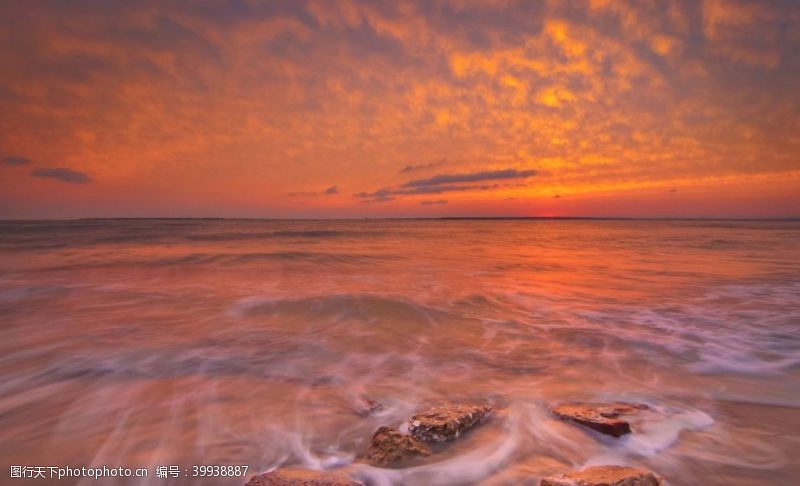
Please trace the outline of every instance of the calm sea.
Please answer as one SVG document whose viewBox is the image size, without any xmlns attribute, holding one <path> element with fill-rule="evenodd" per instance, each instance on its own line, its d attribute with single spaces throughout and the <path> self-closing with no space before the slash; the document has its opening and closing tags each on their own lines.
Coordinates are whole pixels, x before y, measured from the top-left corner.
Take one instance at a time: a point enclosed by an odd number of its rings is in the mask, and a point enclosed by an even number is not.
<svg viewBox="0 0 800 486">
<path fill-rule="evenodd" d="M 154 479 L 155 467 L 216 464 L 249 465 L 249 474 L 288 464 L 317 468 L 341 467 L 370 484 L 483 485 L 536 484 L 541 476 L 593 464 L 629 464 L 653 469 L 675 485 L 797 485 L 800 463 L 800 221 L 453 220 L 397 221 L 122 220 L 0 223 L 0 441 L 1 483 L 28 484 L 24 479 L 9 479 L 10 466 L 148 467 L 148 480 L 63 480 L 57 484 L 243 484 L 244 479 Z M 414 411 L 445 401 L 491 402 L 497 411 L 489 422 L 412 467 L 382 470 L 354 462 L 378 425 L 400 426 Z M 613 440 L 554 419 L 547 407 L 573 400 L 628 400 L 650 404 L 661 418 L 635 424 L 637 433 Z M 363 399 L 379 400 L 385 408 L 372 416 L 360 414 Z"/>
</svg>

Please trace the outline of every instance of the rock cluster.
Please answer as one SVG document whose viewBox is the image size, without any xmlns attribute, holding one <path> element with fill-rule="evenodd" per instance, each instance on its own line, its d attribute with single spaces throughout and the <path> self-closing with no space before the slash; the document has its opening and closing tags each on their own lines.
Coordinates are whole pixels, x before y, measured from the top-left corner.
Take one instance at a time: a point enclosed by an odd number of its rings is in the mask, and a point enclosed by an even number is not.
<svg viewBox="0 0 800 486">
<path fill-rule="evenodd" d="M 443 442 L 457 438 L 463 433 L 485 421 L 492 411 L 492 407 L 487 405 L 461 404 L 449 404 L 431 408 L 412 416 L 409 421 L 409 434 L 404 434 L 394 428 L 383 426 L 376 430 L 362 459 L 375 466 L 384 467 L 409 458 L 430 456 L 432 452 L 423 442 Z M 581 403 L 562 404 L 551 411 L 560 418 L 585 426 L 602 433 L 618 437 L 632 432 L 630 424 L 625 418 L 649 409 L 647 405 L 617 402 L 603 404 Z M 652 472 L 623 466 L 607 465 L 592 467 L 542 479 L 539 486 L 663 486 L 663 480 Z M 247 481 L 246 486 L 364 486 L 358 482 L 340 474 L 291 468 L 285 468 L 256 476 Z M 371 400 L 365 401 L 366 409 L 373 412 L 381 409 L 382 405 Z"/>
<path fill-rule="evenodd" d="M 409 435 L 403 434 L 397 430 L 389 427 L 381 427 L 376 431 L 364 456 L 365 460 L 374 465 L 383 467 L 401 460 L 417 456 L 428 456 L 432 452 L 421 442 L 441 442 L 453 439 L 484 421 L 491 412 L 492 407 L 487 405 L 455 404 L 448 404 L 429 409 L 423 412 L 413 415 L 409 421 Z"/>
<path fill-rule="evenodd" d="M 593 466 L 577 472 L 570 472 L 557 477 L 543 478 L 539 486 L 662 486 L 662 479 L 654 473 L 629 467 L 615 466 Z"/>
<path fill-rule="evenodd" d="M 413 436 L 403 434 L 397 430 L 390 427 L 383 426 L 377 429 L 371 440 L 370 444 L 365 454 L 365 459 L 370 463 L 377 466 L 385 466 L 401 460 L 417 456 L 427 456 L 432 453 L 425 445 Z"/>
<path fill-rule="evenodd" d="M 612 403 L 573 403 L 563 404 L 552 409 L 553 413 L 560 418 L 587 427 L 604 434 L 618 437 L 633 432 L 627 417 L 633 416 L 649 409 L 648 405 L 620 402 Z M 623 466 L 606 465 L 590 467 L 578 472 L 569 472 L 557 477 L 546 478 L 541 481 L 540 486 L 662 486 L 662 478 L 651 472 Z"/>
<path fill-rule="evenodd" d="M 352 480 L 344 476 L 335 473 L 314 471 L 302 469 L 286 468 L 255 476 L 248 481 L 245 486 L 363 486 L 363 484 Z"/>
<path fill-rule="evenodd" d="M 422 441 L 431 442 L 441 442 L 456 438 L 462 433 L 470 429 L 484 421 L 492 411 L 492 407 L 487 405 L 449 405 L 434 407 L 424 412 L 412 416 L 409 425 L 409 433 Z"/>
<path fill-rule="evenodd" d="M 576 403 L 564 404 L 554 408 L 553 413 L 562 419 L 571 421 L 608 435 L 618 437 L 631 432 L 630 423 L 623 417 L 634 415 L 649 408 L 648 405 L 617 402 L 608 404 Z"/>
</svg>

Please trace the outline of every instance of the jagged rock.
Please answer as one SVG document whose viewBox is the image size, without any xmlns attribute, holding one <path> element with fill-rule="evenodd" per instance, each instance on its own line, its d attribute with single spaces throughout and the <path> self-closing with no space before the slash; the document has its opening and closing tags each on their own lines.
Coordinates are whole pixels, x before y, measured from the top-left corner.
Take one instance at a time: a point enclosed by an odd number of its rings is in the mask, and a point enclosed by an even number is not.
<svg viewBox="0 0 800 486">
<path fill-rule="evenodd" d="M 640 404 L 618 403 L 603 404 L 581 403 L 566 404 L 553 408 L 553 413 L 562 419 L 572 421 L 602 433 L 618 437 L 631 432 L 630 423 L 622 417 L 633 415 L 648 409 L 647 405 Z"/>
<path fill-rule="evenodd" d="M 593 466 L 578 472 L 570 472 L 557 477 L 543 478 L 539 486 L 662 486 L 662 479 L 654 473 L 629 467 L 615 466 Z"/>
<path fill-rule="evenodd" d="M 456 405 L 446 405 L 435 407 L 411 417 L 409 425 L 409 433 L 422 441 L 433 442 L 440 442 L 456 438 L 463 432 L 481 423 L 492 412 L 492 407 L 487 405 L 473 405 L 460 404 Z"/>
<path fill-rule="evenodd" d="M 384 466 L 403 459 L 418 456 L 427 456 L 432 453 L 425 445 L 413 436 L 403 434 L 397 430 L 386 426 L 377 429 L 371 440 L 370 444 L 365 455 L 365 459 L 372 464 L 378 466 Z"/>
<path fill-rule="evenodd" d="M 363 486 L 361 482 L 354 481 L 342 475 L 334 473 L 292 468 L 286 468 L 255 476 L 248 481 L 245 486 Z"/>
</svg>

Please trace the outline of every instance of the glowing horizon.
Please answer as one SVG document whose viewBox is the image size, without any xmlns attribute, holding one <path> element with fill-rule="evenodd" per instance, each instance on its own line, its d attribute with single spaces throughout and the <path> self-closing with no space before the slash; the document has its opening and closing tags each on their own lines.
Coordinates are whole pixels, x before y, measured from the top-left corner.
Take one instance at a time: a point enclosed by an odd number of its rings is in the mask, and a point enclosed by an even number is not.
<svg viewBox="0 0 800 486">
<path fill-rule="evenodd" d="M 556 2 L 451 2 L 251 2 L 182 4 L 85 2 L 7 2 L 0 6 L 0 57 L 5 68 L 0 85 L 0 218 L 127 217 L 322 217 L 554 216 L 641 217 L 800 217 L 800 8 L 795 2 L 691 1 L 636 6 L 618 1 Z"/>
</svg>

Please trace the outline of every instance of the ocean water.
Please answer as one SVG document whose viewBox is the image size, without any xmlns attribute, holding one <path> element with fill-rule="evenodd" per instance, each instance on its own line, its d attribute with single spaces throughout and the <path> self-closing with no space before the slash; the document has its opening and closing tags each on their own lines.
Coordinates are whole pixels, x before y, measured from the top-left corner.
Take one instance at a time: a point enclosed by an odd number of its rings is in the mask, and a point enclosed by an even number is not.
<svg viewBox="0 0 800 486">
<path fill-rule="evenodd" d="M 250 474 L 285 465 L 341 470 L 371 485 L 535 485 L 542 476 L 595 464 L 627 464 L 652 469 L 674 485 L 797 485 L 800 463 L 800 221 L 429 220 L 419 221 L 124 220 L 0 223 L 0 459 L 4 484 L 46 484 L 42 479 L 10 479 L 10 466 L 149 467 L 149 479 L 64 479 L 57 484 L 243 484 L 245 478 L 153 478 L 156 465 L 248 465 Z M 401 426 L 413 412 L 444 401 L 492 403 L 496 411 L 489 422 L 405 468 L 373 468 L 356 460 L 380 425 Z M 657 411 L 633 422 L 637 433 L 615 440 L 554 419 L 548 407 L 572 401 L 629 400 L 648 404 Z M 361 414 L 364 398 L 380 401 L 385 407 L 374 415 Z"/>
</svg>

